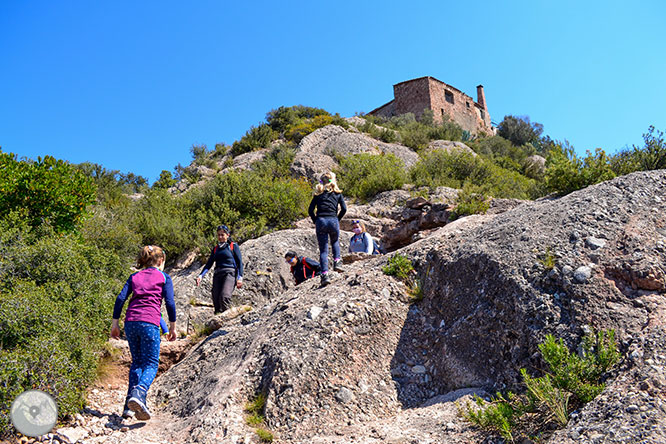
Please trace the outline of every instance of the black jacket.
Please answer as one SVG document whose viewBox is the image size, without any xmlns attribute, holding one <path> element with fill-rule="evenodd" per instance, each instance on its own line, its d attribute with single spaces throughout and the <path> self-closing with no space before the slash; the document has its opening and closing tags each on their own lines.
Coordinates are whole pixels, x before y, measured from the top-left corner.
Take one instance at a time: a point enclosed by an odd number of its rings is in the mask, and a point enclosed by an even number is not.
<svg viewBox="0 0 666 444">
<path fill-rule="evenodd" d="M 312 259 L 304 257 L 297 257 L 298 263 L 290 268 L 293 275 L 297 285 L 310 278 L 320 275 L 321 271 L 320 264 Z"/>
<path fill-rule="evenodd" d="M 341 193 L 338 193 L 325 191 L 321 194 L 313 197 L 308 210 L 308 213 L 313 222 L 316 223 L 316 218 L 321 217 L 337 217 L 340 221 L 347 211 L 346 203 Z M 340 211 L 338 214 L 338 206 L 340 206 Z M 315 208 L 318 210 L 315 216 Z"/>
</svg>

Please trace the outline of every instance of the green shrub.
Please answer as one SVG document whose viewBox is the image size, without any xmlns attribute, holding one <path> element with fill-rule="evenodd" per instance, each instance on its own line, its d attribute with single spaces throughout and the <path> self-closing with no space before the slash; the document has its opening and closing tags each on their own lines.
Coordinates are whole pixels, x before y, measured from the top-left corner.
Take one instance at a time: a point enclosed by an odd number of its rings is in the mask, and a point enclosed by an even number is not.
<svg viewBox="0 0 666 444">
<path fill-rule="evenodd" d="M 158 180 L 153 183 L 152 188 L 162 188 L 167 189 L 175 185 L 177 182 L 173 177 L 172 173 L 166 170 L 162 170 L 158 179 Z"/>
<path fill-rule="evenodd" d="M 615 174 L 611 168 L 610 161 L 603 150 L 599 148 L 595 150 L 594 155 L 587 150 L 587 156 L 583 159 L 578 158 L 574 152 L 573 147 L 560 145 L 551 151 L 547 159 L 545 178 L 545 183 L 548 190 L 562 194 L 567 194 L 571 192 L 615 177 Z"/>
<path fill-rule="evenodd" d="M 476 214 L 485 214 L 489 207 L 488 198 L 483 193 L 479 192 L 478 187 L 473 186 L 466 184 L 459 193 L 457 198 L 456 205 L 450 215 L 450 219 L 453 220 L 469 215 Z"/>
<path fill-rule="evenodd" d="M 409 258 L 398 253 L 390 257 L 387 264 L 382 269 L 383 273 L 390 276 L 394 276 L 398 279 L 404 282 L 411 282 L 414 274 L 414 268 Z"/>
<path fill-rule="evenodd" d="M 295 143 L 298 144 L 304 137 L 318 129 L 333 123 L 333 117 L 326 115 L 319 115 L 312 118 L 289 127 L 285 133 L 286 139 Z"/>
<path fill-rule="evenodd" d="M 144 197 L 135 202 L 132 208 L 132 217 L 129 221 L 132 230 L 140 235 L 142 245 L 160 245 L 167 254 L 167 259 L 174 258 L 188 249 L 194 242 L 193 234 L 187 212 L 188 200 L 186 196 L 173 197 L 167 190 L 158 188 L 147 191 Z"/>
<path fill-rule="evenodd" d="M 319 116 L 326 116 L 330 117 L 330 113 L 324 109 L 299 105 L 295 106 L 289 107 L 282 106 L 267 113 L 266 118 L 267 123 L 276 133 L 283 135 L 292 127 L 297 125 L 308 119 L 312 119 Z"/>
<path fill-rule="evenodd" d="M 655 131 L 655 126 L 650 126 L 647 133 L 643 133 L 644 147 L 638 147 L 634 145 L 632 149 L 619 152 L 609 160 L 612 170 L 618 175 L 624 175 L 632 172 L 653 170 L 666 168 L 666 144 L 662 131 Z"/>
<path fill-rule="evenodd" d="M 474 176 L 474 180 L 481 183 L 489 174 L 487 167 L 480 158 L 464 152 L 456 152 L 450 153 L 443 150 L 433 150 L 423 156 L 412 168 L 410 172 L 412 183 L 417 186 L 426 186 L 432 188 L 440 186 L 445 186 L 455 188 L 462 188 L 463 183 Z"/>
<path fill-rule="evenodd" d="M 383 154 L 377 155 L 362 153 L 340 159 L 340 169 L 335 172 L 338 174 L 340 186 L 345 195 L 366 200 L 381 192 L 401 188 L 406 181 L 407 177 L 403 161 L 392 154 Z"/>
<path fill-rule="evenodd" d="M 95 187 L 92 179 L 79 169 L 64 161 L 49 156 L 33 161 L 28 160 L 18 161 L 15 154 L 0 152 L 0 218 L 16 210 L 20 211 L 33 227 L 47 221 L 59 232 L 66 232 L 74 230 L 78 223 L 86 214 L 87 207 L 95 201 Z"/>
<path fill-rule="evenodd" d="M 218 224 L 224 223 L 232 229 L 232 236 L 238 242 L 258 237 L 273 230 L 289 228 L 294 221 L 307 215 L 307 207 L 311 198 L 311 187 L 306 181 L 287 178 L 276 178 L 253 171 L 233 171 L 223 175 L 218 175 L 204 185 L 190 191 L 186 197 L 187 213 L 186 219 L 196 237 L 196 245 L 207 251 L 211 235 Z"/>
<path fill-rule="evenodd" d="M 541 137 L 543 130 L 543 125 L 536 122 L 530 122 L 529 117 L 525 116 L 516 117 L 511 115 L 507 115 L 498 126 L 498 130 L 497 134 L 505 139 L 509 140 L 514 146 L 521 146 L 530 143 L 538 143 Z"/>
<path fill-rule="evenodd" d="M 0 249 L 3 253 L 0 257 L 0 360 L 3 364 L 0 368 L 0 436 L 9 433 L 8 411 L 14 398 L 23 391 L 30 389 L 40 389 L 54 396 L 58 404 L 60 417 L 79 411 L 83 407 L 86 386 L 95 378 L 99 351 L 107 338 L 109 325 L 109 308 L 128 271 L 124 266 L 124 261 L 111 250 L 85 244 L 79 234 L 60 234 L 48 225 L 33 227 L 16 212 L 0 221 Z"/>
<path fill-rule="evenodd" d="M 526 389 L 526 395 L 520 396 L 510 393 L 505 397 L 499 393 L 488 402 L 475 396 L 475 405 L 458 406 L 460 414 L 469 421 L 487 431 L 500 434 L 503 438 L 512 442 L 517 438 L 533 436 L 550 430 L 550 424 L 555 421 L 557 427 L 563 427 L 567 424 L 570 411 L 579 408 L 596 397 L 605 387 L 600 381 L 604 376 L 619 360 L 619 356 L 613 330 L 587 335 L 583 339 L 583 352 L 581 356 L 570 352 L 561 339 L 557 340 L 551 335 L 547 335 L 545 341 L 538 346 L 545 361 L 548 365 L 550 371 L 541 377 L 531 377 L 524 368 L 520 370 Z"/>
<path fill-rule="evenodd" d="M 272 141 L 277 138 L 277 133 L 267 124 L 261 124 L 258 126 L 252 126 L 240 140 L 233 143 L 231 150 L 231 154 L 235 156 L 260 149 L 269 147 Z"/>
<path fill-rule="evenodd" d="M 258 437 L 260 438 L 261 442 L 268 442 L 268 443 L 272 442 L 274 438 L 273 434 L 269 431 L 265 429 L 261 428 L 258 428 L 254 431 L 256 431 Z"/>
<path fill-rule="evenodd" d="M 287 178 L 291 177 L 290 167 L 295 157 L 296 151 L 292 144 L 280 144 L 272 149 L 263 159 L 252 164 L 252 169 L 257 172 L 260 176 L 266 177 L 283 178 Z"/>
</svg>

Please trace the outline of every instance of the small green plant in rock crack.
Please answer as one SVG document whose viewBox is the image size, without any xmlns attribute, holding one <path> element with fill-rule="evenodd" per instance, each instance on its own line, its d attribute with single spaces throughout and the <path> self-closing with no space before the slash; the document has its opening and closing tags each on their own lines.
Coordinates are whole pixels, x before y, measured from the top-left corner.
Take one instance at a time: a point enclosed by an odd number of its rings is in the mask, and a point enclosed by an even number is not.
<svg viewBox="0 0 666 444">
<path fill-rule="evenodd" d="M 385 275 L 393 276 L 411 286 L 413 280 L 414 268 L 409 258 L 398 253 L 389 258 L 387 264 L 382 269 Z"/>
<path fill-rule="evenodd" d="M 583 338 L 581 355 L 571 353 L 562 340 L 557 340 L 551 335 L 547 335 L 545 341 L 538 346 L 544 359 L 550 369 L 543 377 L 531 377 L 524 368 L 520 370 L 526 388 L 525 395 L 515 395 L 509 392 L 505 397 L 500 392 L 488 401 L 476 396 L 473 404 L 468 402 L 466 406 L 458 405 L 459 412 L 464 418 L 488 432 L 498 434 L 508 441 L 513 442 L 520 438 L 541 435 L 552 429 L 565 426 L 570 412 L 581 407 L 602 392 L 605 386 L 602 382 L 603 377 L 620 359 L 613 329 L 587 335 Z"/>
<path fill-rule="evenodd" d="M 389 258 L 387 264 L 382 269 L 385 275 L 394 276 L 405 284 L 409 288 L 408 292 L 411 302 L 418 302 L 424 298 L 422 284 L 416 277 L 416 272 L 411 261 L 406 257 L 398 253 Z"/>
<path fill-rule="evenodd" d="M 266 397 L 263 393 L 259 393 L 254 400 L 248 402 L 245 406 L 245 412 L 248 413 L 248 417 L 246 419 L 246 424 L 253 426 L 257 426 L 263 423 L 265 419 L 264 412 L 265 405 L 266 401 Z"/>
<path fill-rule="evenodd" d="M 550 247 L 547 247 L 546 250 L 545 254 L 540 258 L 538 260 L 541 265 L 543 265 L 546 270 L 551 270 L 555 267 L 556 263 L 555 256 L 554 256 Z"/>
<path fill-rule="evenodd" d="M 273 441 L 274 437 L 272 433 L 269 431 L 265 429 L 261 428 L 257 428 L 255 431 L 258 437 L 260 438 L 261 442 L 265 442 L 269 443 Z"/>
</svg>

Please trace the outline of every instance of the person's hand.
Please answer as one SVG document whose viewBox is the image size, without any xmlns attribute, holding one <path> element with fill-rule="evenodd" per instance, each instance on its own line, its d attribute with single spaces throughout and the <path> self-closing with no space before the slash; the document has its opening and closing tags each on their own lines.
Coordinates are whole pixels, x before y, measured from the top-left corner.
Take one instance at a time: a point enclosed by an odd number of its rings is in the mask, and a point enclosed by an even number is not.
<svg viewBox="0 0 666 444">
<path fill-rule="evenodd" d="M 175 341 L 177 336 L 175 330 L 170 330 L 168 334 L 167 332 L 167 340 L 170 341 Z"/>
<path fill-rule="evenodd" d="M 113 339 L 119 339 L 120 335 L 120 331 L 118 323 L 118 320 L 114 319 L 112 325 L 111 331 L 110 334 Z"/>
<path fill-rule="evenodd" d="M 196 279 L 196 286 L 198 287 L 200 284 L 201 280 L 201 276 L 198 276 Z"/>
<path fill-rule="evenodd" d="M 243 284 L 242 280 L 238 280 L 236 284 L 236 286 L 239 290 L 241 288 Z"/>
</svg>

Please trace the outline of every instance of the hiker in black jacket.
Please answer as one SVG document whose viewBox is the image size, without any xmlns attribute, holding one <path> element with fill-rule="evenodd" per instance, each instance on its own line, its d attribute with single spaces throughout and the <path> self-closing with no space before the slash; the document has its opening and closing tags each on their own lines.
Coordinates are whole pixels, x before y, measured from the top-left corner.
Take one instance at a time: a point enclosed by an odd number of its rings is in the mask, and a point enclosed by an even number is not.
<svg viewBox="0 0 666 444">
<path fill-rule="evenodd" d="M 285 255 L 285 259 L 291 268 L 291 272 L 295 279 L 296 285 L 298 285 L 306 280 L 314 277 L 320 275 L 321 271 L 320 264 L 314 260 L 303 256 L 298 256 L 294 251 L 288 251 Z"/>
<path fill-rule="evenodd" d="M 234 287 L 241 288 L 242 284 L 243 270 L 243 266 L 241 252 L 239 246 L 230 239 L 230 233 L 229 228 L 225 225 L 219 225 L 217 229 L 218 244 L 212 250 L 208 260 L 201 273 L 196 279 L 196 286 L 200 285 L 201 280 L 212 266 L 215 262 L 215 268 L 213 277 L 212 296 L 214 308 L 214 315 L 223 312 L 231 307 L 231 299 Z"/>
<path fill-rule="evenodd" d="M 338 187 L 336 180 L 336 175 L 332 172 L 328 172 L 323 174 L 319 184 L 316 186 L 314 196 L 309 207 L 308 213 L 316 228 L 316 232 L 320 254 L 321 278 L 321 287 L 325 286 L 330 283 L 330 279 L 328 275 L 328 241 L 331 241 L 334 259 L 334 270 L 340 272 L 344 271 L 341 266 L 341 257 L 339 239 L 339 222 L 346 212 L 347 208 L 341 191 Z M 315 215 L 315 208 L 317 211 Z"/>
</svg>

